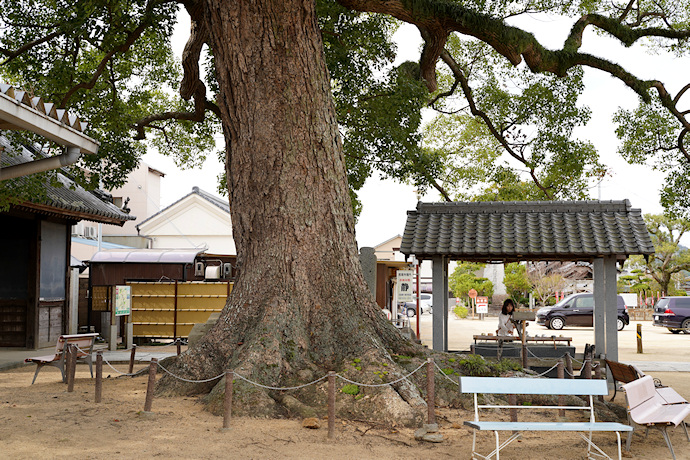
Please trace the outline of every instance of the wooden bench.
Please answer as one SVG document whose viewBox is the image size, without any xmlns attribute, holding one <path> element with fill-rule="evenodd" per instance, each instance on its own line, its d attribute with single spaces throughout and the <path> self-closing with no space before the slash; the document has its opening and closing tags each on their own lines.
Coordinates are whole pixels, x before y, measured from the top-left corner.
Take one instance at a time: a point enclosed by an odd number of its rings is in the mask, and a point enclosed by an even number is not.
<svg viewBox="0 0 690 460">
<path fill-rule="evenodd" d="M 676 458 L 673 449 L 670 438 L 667 432 L 667 426 L 671 425 L 675 426 L 682 425 L 685 431 L 686 437 L 690 442 L 690 436 L 683 420 L 690 414 L 690 404 L 676 392 L 668 387 L 656 388 L 651 376 L 645 376 L 623 385 L 626 397 L 628 416 L 631 422 L 648 427 L 654 427 L 660 430 L 674 460 Z M 632 438 L 632 432 L 629 432 L 625 448 L 629 451 Z"/>
<path fill-rule="evenodd" d="M 26 358 L 24 362 L 31 363 L 35 363 L 37 367 L 32 383 L 34 383 L 39 372 L 44 366 L 48 365 L 56 367 L 61 371 L 63 382 L 66 382 L 65 367 L 65 361 L 67 353 L 67 348 L 70 344 L 78 346 L 77 356 L 77 360 L 85 362 L 89 365 L 89 369 L 93 379 L 92 360 L 92 355 L 95 338 L 99 335 L 96 333 L 88 333 L 85 334 L 61 335 L 58 339 L 54 354 L 42 356 Z"/>
<path fill-rule="evenodd" d="M 608 395 L 607 381 L 603 380 L 588 380 L 521 378 L 477 377 L 460 377 L 460 392 L 474 395 L 474 420 L 463 423 L 473 429 L 472 458 L 490 459 L 494 456 L 498 460 L 500 451 L 518 438 L 521 431 L 568 431 L 577 432 L 587 443 L 587 458 L 611 458 L 592 442 L 592 432 L 616 432 L 618 447 L 618 459 L 622 457 L 620 432 L 627 432 L 632 430 L 631 426 L 615 422 L 595 422 L 593 396 Z M 589 410 L 589 421 L 557 422 L 529 422 L 480 420 L 479 413 L 481 409 L 498 409 L 576 410 Z M 589 397 L 589 406 L 535 406 L 478 404 L 478 394 L 573 395 L 584 395 Z M 486 456 L 476 453 L 476 439 L 477 431 L 494 431 L 497 447 Z M 502 443 L 499 442 L 499 431 L 513 431 L 512 435 Z M 558 457 L 558 453 L 554 450 L 554 457 Z M 588 432 L 590 436 L 585 436 L 583 432 Z"/>
</svg>

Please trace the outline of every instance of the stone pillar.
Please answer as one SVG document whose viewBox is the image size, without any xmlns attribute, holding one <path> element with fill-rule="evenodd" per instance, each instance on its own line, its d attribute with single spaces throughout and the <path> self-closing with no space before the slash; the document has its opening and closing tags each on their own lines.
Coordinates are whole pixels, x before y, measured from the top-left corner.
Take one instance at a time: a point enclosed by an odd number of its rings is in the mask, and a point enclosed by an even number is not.
<svg viewBox="0 0 690 460">
<path fill-rule="evenodd" d="M 447 287 L 447 259 L 443 256 L 436 256 L 432 258 L 432 286 L 433 302 L 432 337 L 432 348 L 437 351 L 446 351 L 447 349 L 448 300 Z"/>
<path fill-rule="evenodd" d="M 373 247 L 361 247 L 359 256 L 362 269 L 363 275 L 371 292 L 374 299 L 376 298 L 376 294 L 377 272 L 376 268 L 377 264 L 377 258 Z"/>
<path fill-rule="evenodd" d="M 617 326 L 617 281 L 616 256 L 606 256 L 604 260 L 606 312 L 605 328 L 606 338 L 606 358 L 613 361 L 618 361 Z M 595 353 L 600 354 L 603 353 L 597 349 Z"/>
<path fill-rule="evenodd" d="M 604 262 L 604 258 L 595 258 L 593 261 L 593 279 L 594 283 L 593 290 L 594 306 L 593 313 L 594 335 L 595 355 L 606 354 L 606 332 L 605 325 L 606 299 L 605 294 L 606 288 Z"/>
</svg>

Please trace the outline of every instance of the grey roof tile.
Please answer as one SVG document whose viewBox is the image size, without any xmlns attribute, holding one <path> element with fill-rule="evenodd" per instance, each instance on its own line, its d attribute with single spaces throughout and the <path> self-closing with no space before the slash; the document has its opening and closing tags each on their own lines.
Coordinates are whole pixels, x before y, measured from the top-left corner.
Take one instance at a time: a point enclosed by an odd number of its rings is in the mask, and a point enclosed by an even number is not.
<svg viewBox="0 0 690 460">
<path fill-rule="evenodd" d="M 13 205 L 13 206 L 34 212 L 40 212 L 31 206 L 40 205 L 53 207 L 59 214 L 73 216 L 76 220 L 88 220 L 98 222 L 122 225 L 126 221 L 137 218 L 124 212 L 110 201 L 108 201 L 109 194 L 101 190 L 88 191 L 78 185 L 64 174 L 57 172 L 57 178 L 61 185 L 56 187 L 47 182 L 45 198 L 32 200 L 23 204 Z M 4 136 L 0 136 L 0 146 L 4 147 L 4 152 L 12 153 L 2 155 L 2 166 L 12 166 L 32 161 L 36 155 L 40 156 L 39 151 L 23 148 L 20 153 Z M 21 182 L 24 178 L 20 177 L 12 180 Z"/>
<path fill-rule="evenodd" d="M 409 211 L 400 251 L 407 255 L 414 254 L 419 258 L 427 258 L 439 255 L 446 255 L 456 259 L 493 260 L 505 259 L 562 260 L 588 260 L 594 257 L 612 255 L 622 258 L 632 254 L 652 254 L 654 249 L 640 211 L 631 207 L 628 200 L 620 201 L 531 202 L 419 203 L 415 211 Z"/>
</svg>

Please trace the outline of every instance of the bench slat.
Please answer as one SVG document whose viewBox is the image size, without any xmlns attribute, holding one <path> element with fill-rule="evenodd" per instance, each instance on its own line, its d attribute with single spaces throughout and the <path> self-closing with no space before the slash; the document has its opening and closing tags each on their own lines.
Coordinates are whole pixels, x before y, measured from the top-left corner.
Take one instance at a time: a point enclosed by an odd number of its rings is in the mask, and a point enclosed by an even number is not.
<svg viewBox="0 0 690 460">
<path fill-rule="evenodd" d="M 615 422 L 511 422 L 480 421 L 465 421 L 464 424 L 478 430 L 487 431 L 573 431 L 584 432 L 595 431 L 599 432 L 608 431 L 606 432 L 617 431 L 622 432 L 633 431 L 631 426 Z"/>
<path fill-rule="evenodd" d="M 566 379 L 511 378 L 501 377 L 464 377 L 460 379 L 460 393 L 506 394 L 528 394 L 561 395 L 608 395 L 608 389 L 606 380 Z"/>
</svg>

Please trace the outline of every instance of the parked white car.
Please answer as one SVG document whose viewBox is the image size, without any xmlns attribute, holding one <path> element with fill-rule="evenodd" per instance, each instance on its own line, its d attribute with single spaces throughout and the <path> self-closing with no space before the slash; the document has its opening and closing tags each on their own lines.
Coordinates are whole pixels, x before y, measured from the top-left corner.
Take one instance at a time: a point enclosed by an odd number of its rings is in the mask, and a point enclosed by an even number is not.
<svg viewBox="0 0 690 460">
<path fill-rule="evenodd" d="M 433 298 L 432 294 L 424 293 L 420 293 L 420 314 L 428 313 L 432 313 L 433 303 Z M 404 314 L 408 317 L 414 317 L 416 314 L 416 301 L 404 303 L 401 309 Z"/>
</svg>

